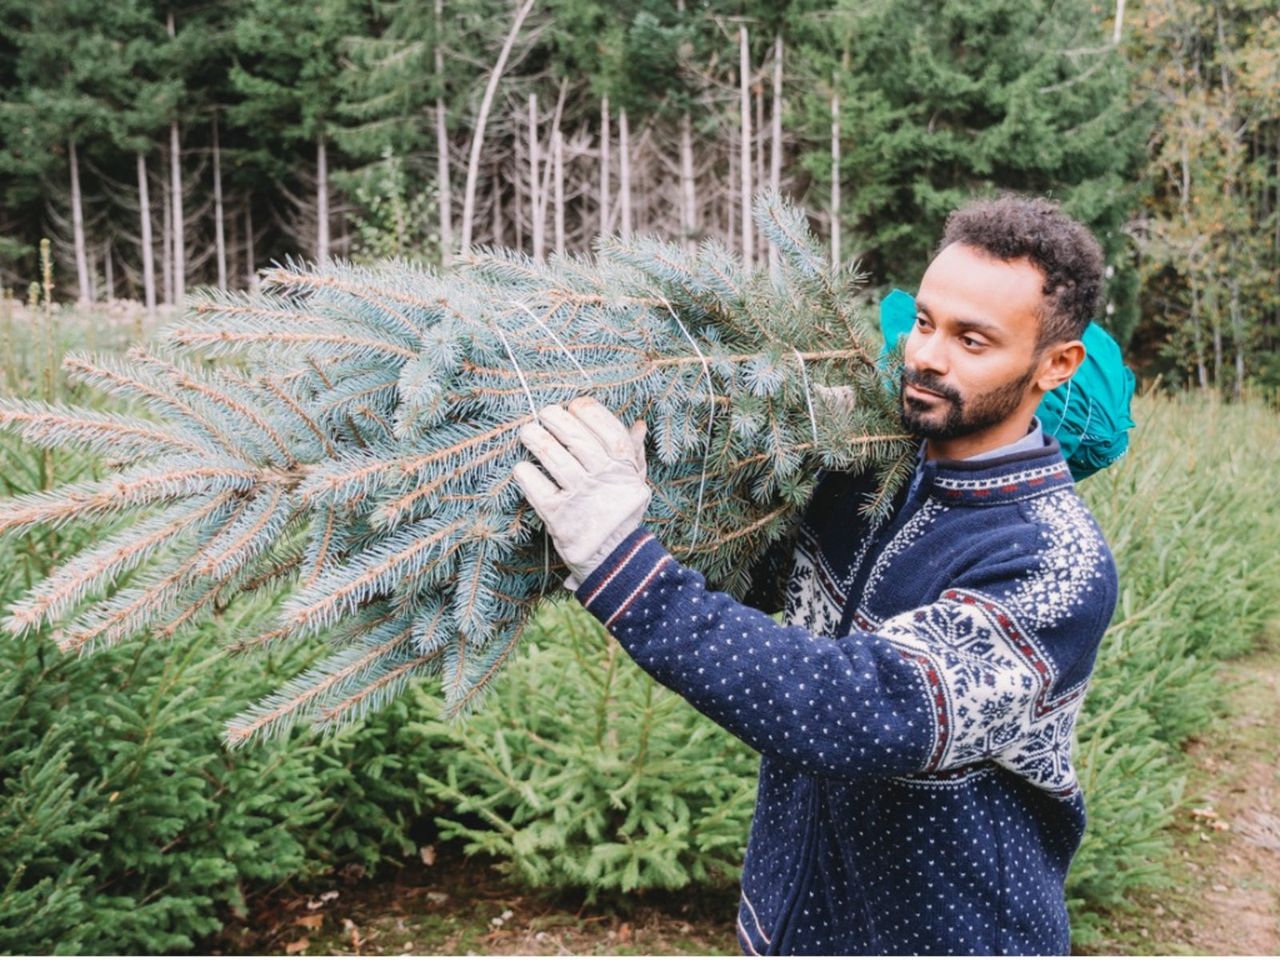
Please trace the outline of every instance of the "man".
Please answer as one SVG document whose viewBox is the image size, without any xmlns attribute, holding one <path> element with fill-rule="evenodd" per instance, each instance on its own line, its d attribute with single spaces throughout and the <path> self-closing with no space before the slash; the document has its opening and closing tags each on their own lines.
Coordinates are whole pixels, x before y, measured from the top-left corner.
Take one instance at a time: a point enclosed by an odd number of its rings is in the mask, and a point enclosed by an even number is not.
<svg viewBox="0 0 1280 960">
<path fill-rule="evenodd" d="M 644 481 L 643 423 L 628 431 L 601 405 L 585 398 L 547 410 L 522 438 L 556 482 L 526 462 L 514 474 L 570 568 L 578 597 L 644 669 L 762 754 L 758 796 L 742 877 L 737 936 L 748 954 L 1067 953 L 1070 945 L 1063 881 L 1084 829 L 1086 809 L 1070 759 L 1074 724 L 1117 591 L 1115 565 L 1096 523 L 1076 494 L 1056 441 L 1043 435 L 1033 415 L 1043 395 L 1069 379 L 1085 357 L 1080 337 L 1097 305 L 1104 261 L 1090 233 L 1047 200 L 1009 197 L 972 205 L 950 216 L 940 251 L 921 280 L 901 385 L 902 421 L 923 440 L 917 472 L 887 521 L 869 526 L 857 513 L 868 479 L 837 472 L 823 476 L 806 511 L 792 559 L 782 626 L 752 606 L 707 589 L 700 574 L 677 563 L 641 524 L 649 493 Z M 755 592 L 747 600 L 772 611 L 775 598 Z"/>
</svg>

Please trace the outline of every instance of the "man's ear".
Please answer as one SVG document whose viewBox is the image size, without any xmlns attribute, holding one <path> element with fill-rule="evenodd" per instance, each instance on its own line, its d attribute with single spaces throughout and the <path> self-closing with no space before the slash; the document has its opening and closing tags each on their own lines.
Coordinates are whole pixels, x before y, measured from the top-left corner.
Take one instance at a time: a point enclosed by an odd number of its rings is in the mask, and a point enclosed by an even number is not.
<svg viewBox="0 0 1280 960">
<path fill-rule="evenodd" d="M 1040 360 L 1036 383 L 1040 390 L 1048 394 L 1073 376 L 1085 359 L 1086 351 L 1083 343 L 1079 340 L 1059 342 L 1046 348 Z"/>
</svg>

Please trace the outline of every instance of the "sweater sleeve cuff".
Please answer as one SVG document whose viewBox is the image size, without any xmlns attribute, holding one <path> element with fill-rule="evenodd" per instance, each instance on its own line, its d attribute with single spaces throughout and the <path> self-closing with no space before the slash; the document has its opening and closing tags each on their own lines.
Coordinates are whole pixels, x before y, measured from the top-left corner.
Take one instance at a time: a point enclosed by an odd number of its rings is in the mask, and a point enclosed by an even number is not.
<svg viewBox="0 0 1280 960">
<path fill-rule="evenodd" d="M 591 573 L 575 591 L 575 595 L 585 608 L 595 616 L 608 628 L 636 601 L 669 564 L 675 564 L 675 560 L 662 546 L 647 527 L 641 526 L 620 543 L 600 565 Z"/>
</svg>

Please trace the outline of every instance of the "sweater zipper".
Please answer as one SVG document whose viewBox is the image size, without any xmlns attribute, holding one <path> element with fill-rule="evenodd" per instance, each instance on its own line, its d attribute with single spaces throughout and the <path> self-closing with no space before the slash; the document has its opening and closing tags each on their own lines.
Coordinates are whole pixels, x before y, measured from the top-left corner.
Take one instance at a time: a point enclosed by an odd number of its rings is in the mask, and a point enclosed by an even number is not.
<svg viewBox="0 0 1280 960">
<path fill-rule="evenodd" d="M 884 525 L 871 535 L 871 543 L 861 564 L 857 575 L 846 596 L 845 606 L 835 636 L 842 637 L 849 635 L 853 617 L 872 569 L 882 550 L 928 499 L 935 470 L 932 464 L 926 464 L 915 494 L 896 511 L 891 523 Z"/>
<path fill-rule="evenodd" d="M 772 942 L 766 952 L 771 955 L 778 955 L 789 952 L 792 929 L 792 920 L 803 899 L 813 875 L 819 823 L 823 804 L 822 799 L 824 787 L 823 781 L 810 777 L 813 788 L 808 805 L 808 822 L 790 899 L 784 906 L 772 935 Z M 788 949 L 784 951 L 784 944 Z"/>
</svg>

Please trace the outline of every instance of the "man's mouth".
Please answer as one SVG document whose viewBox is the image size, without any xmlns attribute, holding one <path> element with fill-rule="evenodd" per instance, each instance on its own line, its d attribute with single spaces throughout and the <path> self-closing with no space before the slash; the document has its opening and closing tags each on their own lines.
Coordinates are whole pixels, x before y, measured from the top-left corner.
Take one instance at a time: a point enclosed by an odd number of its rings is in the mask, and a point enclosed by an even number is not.
<svg viewBox="0 0 1280 960">
<path fill-rule="evenodd" d="M 906 391 L 916 394 L 926 399 L 948 399 L 941 394 L 928 390 L 908 381 L 905 385 Z"/>
</svg>

